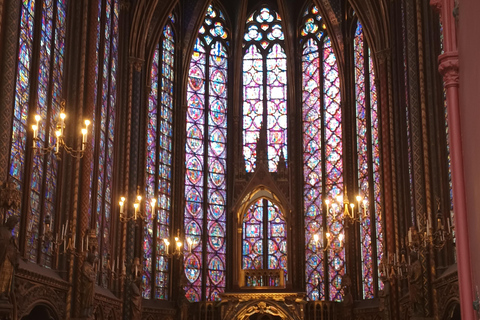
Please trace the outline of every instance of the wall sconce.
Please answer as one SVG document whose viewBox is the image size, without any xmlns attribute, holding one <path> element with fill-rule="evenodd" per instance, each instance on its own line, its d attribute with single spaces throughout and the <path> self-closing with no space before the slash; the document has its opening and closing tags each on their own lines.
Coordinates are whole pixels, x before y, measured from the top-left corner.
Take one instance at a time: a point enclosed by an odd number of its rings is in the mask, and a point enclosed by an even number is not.
<svg viewBox="0 0 480 320">
<path fill-rule="evenodd" d="M 32 125 L 33 135 L 33 149 L 37 155 L 43 155 L 51 153 L 53 151 L 56 156 L 57 160 L 61 160 L 60 155 L 60 149 L 62 146 L 64 150 L 74 158 L 82 158 L 84 153 L 85 148 L 87 143 L 87 137 L 88 127 L 90 124 L 90 120 L 85 120 L 85 128 L 82 128 L 81 132 L 82 134 L 82 144 L 80 149 L 74 149 L 68 146 L 67 145 L 64 140 L 65 126 L 65 120 L 66 116 L 65 111 L 65 100 L 62 100 L 61 103 L 59 119 L 57 122 L 55 134 L 56 144 L 49 146 L 48 145 L 46 140 L 47 147 L 43 147 L 37 146 L 41 140 L 38 136 L 40 127 L 41 116 L 37 114 L 35 117 L 36 124 Z"/>
<path fill-rule="evenodd" d="M 168 238 L 163 239 L 165 246 L 166 246 L 165 251 L 165 255 L 170 258 L 173 257 L 177 258 L 177 259 L 183 256 L 184 254 L 181 249 L 183 241 L 180 237 L 180 231 L 181 230 L 177 229 L 177 237 L 176 235 L 174 239 L 175 241 L 175 247 L 171 253 L 169 251 L 170 242 Z M 192 252 L 192 248 L 194 244 L 191 238 L 187 237 L 189 238 L 186 239 L 188 248 L 185 249 L 190 253 Z"/>
<path fill-rule="evenodd" d="M 119 217 L 121 222 L 125 223 L 131 220 L 135 221 L 139 218 L 142 220 L 146 219 L 144 215 L 141 211 L 142 197 L 140 194 L 139 187 L 137 189 L 137 193 L 134 204 L 133 205 L 134 209 L 134 213 L 133 216 L 129 217 L 128 216 L 126 212 L 124 211 L 126 203 L 126 198 L 122 196 L 120 199 L 119 203 L 120 213 Z M 152 208 L 152 211 L 155 212 L 156 208 L 156 199 L 152 198 L 150 203 Z"/>
<path fill-rule="evenodd" d="M 344 234 L 342 233 L 341 232 L 338 236 L 338 243 L 335 243 L 334 238 L 334 236 L 328 229 L 325 235 L 326 244 L 324 247 L 321 241 L 320 243 L 320 237 L 318 234 L 314 234 L 313 237 L 314 241 L 315 249 L 314 251 L 318 251 L 319 249 L 325 251 L 329 250 L 337 253 L 342 251 L 343 250 L 344 242 Z"/>
</svg>

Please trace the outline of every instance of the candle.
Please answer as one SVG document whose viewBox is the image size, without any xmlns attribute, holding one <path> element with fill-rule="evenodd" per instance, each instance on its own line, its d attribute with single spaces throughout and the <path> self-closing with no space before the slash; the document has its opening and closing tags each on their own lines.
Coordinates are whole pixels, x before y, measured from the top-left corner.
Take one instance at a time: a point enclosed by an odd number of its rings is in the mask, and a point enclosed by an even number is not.
<svg viewBox="0 0 480 320">
<path fill-rule="evenodd" d="M 62 131 L 58 130 L 56 132 L 56 138 L 57 136 L 56 143 L 56 151 L 57 153 L 59 152 L 59 148 L 60 140 L 61 132 Z"/>
<path fill-rule="evenodd" d="M 86 237 L 86 250 L 89 251 L 89 238 L 87 234 Z"/>
<path fill-rule="evenodd" d="M 82 139 L 82 152 L 85 148 L 86 142 L 86 137 L 87 131 L 84 127 L 81 131 L 83 136 Z"/>
<path fill-rule="evenodd" d="M 326 206 L 326 210 L 327 216 L 329 213 L 329 203 L 330 201 L 329 200 L 325 200 Z"/>
<path fill-rule="evenodd" d="M 410 245 L 412 242 L 412 233 L 410 228 L 408 231 L 408 241 Z"/>
</svg>

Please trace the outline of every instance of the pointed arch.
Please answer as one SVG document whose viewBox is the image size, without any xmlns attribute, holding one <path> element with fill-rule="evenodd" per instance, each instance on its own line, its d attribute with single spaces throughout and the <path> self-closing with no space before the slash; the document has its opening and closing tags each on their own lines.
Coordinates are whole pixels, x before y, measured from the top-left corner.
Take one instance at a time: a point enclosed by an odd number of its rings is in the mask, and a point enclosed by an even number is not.
<svg viewBox="0 0 480 320">
<path fill-rule="evenodd" d="M 373 298 L 378 290 L 383 288 L 383 284 L 380 279 L 379 265 L 383 257 L 383 241 L 384 237 L 383 224 L 382 186 L 380 142 L 380 133 L 376 85 L 373 58 L 371 51 L 364 36 L 362 25 L 358 19 L 353 39 L 354 59 L 354 64 L 356 124 L 357 183 L 359 195 L 367 201 L 363 205 L 363 213 L 360 218 L 360 241 L 363 299 Z"/>
<path fill-rule="evenodd" d="M 174 31 L 175 17 L 171 14 L 163 29 L 162 35 L 155 50 L 151 64 L 150 79 L 150 91 L 148 100 L 147 127 L 147 135 L 145 187 L 146 195 L 145 210 L 147 217 L 143 235 L 143 297 L 147 299 L 161 299 L 168 300 L 169 287 L 170 283 L 169 270 L 170 266 L 165 244 L 163 239 L 169 239 L 171 235 L 170 226 L 172 195 L 172 167 L 173 147 L 173 121 L 175 112 L 173 94 L 175 73 L 175 49 L 176 39 Z"/>
<path fill-rule="evenodd" d="M 341 280 L 345 272 L 345 251 L 341 245 L 345 235 L 343 213 L 340 206 L 325 206 L 326 200 L 336 202 L 337 198 L 343 196 L 344 183 L 343 178 L 343 152 L 342 111 L 340 105 L 340 81 L 337 61 L 326 26 L 316 6 L 311 5 L 305 10 L 300 28 L 302 57 L 302 80 L 303 96 L 302 107 L 303 141 L 304 207 L 305 236 L 306 248 L 306 279 L 307 295 L 309 300 L 323 300 L 342 301 L 342 291 Z M 332 243 L 341 250 L 323 250 L 327 243 Z"/>
<path fill-rule="evenodd" d="M 187 299 L 191 301 L 207 300 L 212 301 L 219 299 L 218 295 L 225 290 L 226 252 L 226 183 L 227 165 L 226 161 L 227 149 L 227 110 L 228 48 L 230 35 L 226 28 L 224 12 L 209 4 L 195 43 L 188 74 L 185 160 L 185 197 L 184 224 L 186 241 L 184 245 L 189 248 L 184 257 L 184 270 L 188 283 L 185 288 Z"/>
</svg>

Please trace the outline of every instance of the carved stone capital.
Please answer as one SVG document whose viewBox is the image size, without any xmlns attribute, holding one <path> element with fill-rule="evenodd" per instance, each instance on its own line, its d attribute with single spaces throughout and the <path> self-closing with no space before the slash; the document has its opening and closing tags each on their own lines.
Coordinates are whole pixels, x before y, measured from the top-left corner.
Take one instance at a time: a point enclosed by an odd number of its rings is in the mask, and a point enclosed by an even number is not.
<svg viewBox="0 0 480 320">
<path fill-rule="evenodd" d="M 458 52 L 448 52 L 439 56 L 439 72 L 443 77 L 445 88 L 450 88 L 448 87 L 454 86 L 458 87 L 459 83 L 459 69 Z"/>
<path fill-rule="evenodd" d="M 129 0 L 121 0 L 120 3 L 120 10 L 123 11 L 128 11 L 130 8 L 131 4 Z"/>
<path fill-rule="evenodd" d="M 134 57 L 130 57 L 129 60 L 129 65 L 133 65 L 134 68 L 136 72 L 141 72 L 144 62 L 144 60 Z"/>
<path fill-rule="evenodd" d="M 436 13 L 437 11 L 440 15 L 443 4 L 443 0 L 430 0 L 430 5 Z"/>
<path fill-rule="evenodd" d="M 385 63 L 391 56 L 391 50 L 390 48 L 387 48 L 380 50 L 376 52 L 376 55 L 380 64 L 385 64 Z"/>
</svg>

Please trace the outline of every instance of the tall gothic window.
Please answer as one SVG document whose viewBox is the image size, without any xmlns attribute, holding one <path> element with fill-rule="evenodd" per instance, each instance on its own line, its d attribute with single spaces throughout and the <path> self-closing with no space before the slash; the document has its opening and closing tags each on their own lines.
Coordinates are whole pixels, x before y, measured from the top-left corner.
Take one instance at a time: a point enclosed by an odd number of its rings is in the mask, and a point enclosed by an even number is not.
<svg viewBox="0 0 480 320">
<path fill-rule="evenodd" d="M 164 27 L 161 39 L 154 52 L 150 75 L 151 90 L 149 95 L 147 129 L 146 190 L 147 199 L 145 208 L 147 216 L 143 240 L 144 263 L 143 268 L 143 297 L 147 299 L 163 299 L 168 300 L 169 274 L 169 266 L 166 248 L 163 239 L 170 237 L 170 230 L 172 167 L 173 110 L 173 92 L 174 72 L 175 40 L 173 26 L 175 22 L 174 15 L 169 15 L 169 21 Z M 155 211 L 151 205 L 152 199 L 156 199 Z"/>
<path fill-rule="evenodd" d="M 355 33 L 354 42 L 355 87 L 356 107 L 356 129 L 357 135 L 356 142 L 358 175 L 357 179 L 359 192 L 363 198 L 369 199 L 368 205 L 366 205 L 360 221 L 360 237 L 363 298 L 368 299 L 374 297 L 376 284 L 380 288 L 384 287 L 380 280 L 376 283 L 374 273 L 378 271 L 378 267 L 383 255 L 383 240 L 384 234 L 382 224 L 382 199 L 380 142 L 379 137 L 380 133 L 373 58 L 365 40 L 361 24 L 358 21 Z"/>
<path fill-rule="evenodd" d="M 244 216 L 243 222 L 242 253 L 242 269 L 283 269 L 286 278 L 287 274 L 287 240 L 286 221 L 283 213 L 277 205 L 266 199 L 260 199 L 250 206 Z M 269 283 L 261 285 L 265 286 L 275 286 L 279 284 Z M 249 286 L 254 286 L 259 284 L 250 283 Z"/>
<path fill-rule="evenodd" d="M 227 57 L 228 35 L 225 29 L 225 19 L 222 12 L 210 4 L 194 46 L 188 77 L 187 95 L 185 179 L 185 200 L 184 223 L 186 238 L 192 243 L 184 242 L 188 249 L 184 257 L 185 274 L 188 282 L 185 288 L 187 299 L 191 301 L 210 300 L 218 300 L 218 294 L 225 290 L 225 260 L 226 248 L 225 239 L 226 217 L 225 209 L 226 203 L 226 172 L 227 110 Z"/>
<path fill-rule="evenodd" d="M 260 138 L 261 133 L 264 129 L 267 147 L 268 168 L 270 172 L 276 172 L 279 160 L 286 160 L 287 154 L 287 91 L 286 54 L 284 48 L 284 34 L 282 30 L 281 19 L 278 13 L 271 9 L 264 7 L 250 14 L 246 24 L 243 47 L 243 153 L 247 172 L 253 172 L 256 166 L 257 154 L 257 142 Z"/>
<path fill-rule="evenodd" d="M 41 235 L 45 233 L 43 220 L 50 215 L 51 221 L 55 221 L 57 204 L 56 191 L 58 175 L 58 165 L 55 155 L 51 153 L 46 155 L 34 155 L 31 163 L 27 163 L 28 156 L 25 150 L 31 150 L 27 143 L 27 138 L 31 131 L 30 126 L 35 123 L 34 116 L 39 114 L 42 119 L 39 123 L 37 148 L 55 144 L 56 138 L 54 134 L 59 114 L 64 67 L 65 23 L 67 0 L 41 0 L 39 1 L 22 1 L 21 12 L 19 46 L 15 93 L 14 113 L 10 155 L 9 172 L 10 178 L 16 186 L 29 200 L 29 205 L 22 205 L 15 213 L 12 209 L 8 214 L 21 214 L 26 224 L 26 255 L 29 260 L 49 267 L 53 266 L 52 248 L 50 243 L 41 241 Z"/>
<path fill-rule="evenodd" d="M 90 217 L 95 218 L 95 225 L 101 270 L 107 270 L 108 256 L 111 249 L 111 233 L 112 227 L 111 223 L 112 203 L 114 136 L 117 85 L 118 49 L 119 0 L 99 0 L 98 5 L 96 51 L 97 64 L 95 69 L 96 75 L 95 98 L 94 102 L 95 108 L 92 117 L 92 144 L 94 155 L 91 165 L 90 194 L 91 205 Z M 107 287 L 108 283 L 108 272 L 101 272 L 100 285 Z"/>
<path fill-rule="evenodd" d="M 330 38 L 325 29 L 325 25 L 316 7 L 312 6 L 305 11 L 301 28 L 302 78 L 303 101 L 302 106 L 303 138 L 304 210 L 306 246 L 306 279 L 307 295 L 309 300 L 323 300 L 338 301 L 342 300 L 342 291 L 341 280 L 345 272 L 345 251 L 341 245 L 344 238 L 343 212 L 339 207 L 334 205 L 328 206 L 322 205 L 322 199 L 332 201 L 343 195 L 343 167 L 342 114 L 340 104 L 340 88 L 338 67 Z M 329 240 L 337 250 L 322 250 Z M 315 241 L 315 235 L 319 237 L 319 241 Z"/>
</svg>

